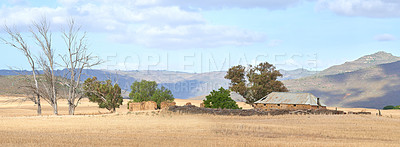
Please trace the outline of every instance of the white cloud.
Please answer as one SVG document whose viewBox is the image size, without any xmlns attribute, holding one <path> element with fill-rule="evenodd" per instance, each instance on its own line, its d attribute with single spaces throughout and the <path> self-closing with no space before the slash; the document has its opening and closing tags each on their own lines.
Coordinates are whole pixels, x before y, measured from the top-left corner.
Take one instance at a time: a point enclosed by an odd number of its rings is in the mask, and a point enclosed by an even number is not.
<svg viewBox="0 0 400 147">
<path fill-rule="evenodd" d="M 188 8 L 211 9 L 232 8 L 232 7 L 241 8 L 264 8 L 272 10 L 277 9 L 283 9 L 298 4 L 304 0 L 245 0 L 247 1 L 241 0 L 200 0 L 202 1 L 196 0 L 159 0 L 160 3 L 164 5 L 177 5 L 184 8 Z"/>
<path fill-rule="evenodd" d="M 45 15 L 49 17 L 51 21 L 52 20 L 56 21 L 52 23 L 56 23 L 59 22 L 56 17 L 61 16 L 65 16 L 65 8 L 57 7 L 59 8 L 50 8 L 46 7 L 36 8 L 21 7 L 15 6 L 17 7 L 5 7 L 1 9 L 0 10 L 0 20 L 1 22 L 5 22 L 8 24 L 14 24 L 18 26 L 22 26 L 26 25 L 31 24 L 33 20 L 36 20 L 40 18 Z"/>
<path fill-rule="evenodd" d="M 348 16 L 354 16 L 377 17 L 400 17 L 400 1 L 398 0 L 318 0 L 317 8 L 322 9 L 328 9 L 338 14 Z"/>
<path fill-rule="evenodd" d="M 223 26 L 216 26 L 210 25 L 200 24 L 198 25 L 188 25 L 172 27 L 170 26 L 144 26 L 137 29 L 133 30 L 135 32 L 127 32 L 123 34 L 116 35 L 112 37 L 115 41 L 128 43 L 132 42 L 144 45 L 148 47 L 163 48 L 181 49 L 188 48 L 205 48 L 222 46 L 229 45 L 238 46 L 251 44 L 255 42 L 259 42 L 264 40 L 264 35 L 260 33 L 252 32 L 236 28 Z"/>
<path fill-rule="evenodd" d="M 396 37 L 390 34 L 378 34 L 380 35 L 376 35 L 374 38 L 375 40 L 380 41 L 391 41 L 396 40 Z"/>
<path fill-rule="evenodd" d="M 72 0 L 72 2 L 69 0 L 57 0 L 62 4 L 78 3 L 78 1 L 80 4 L 85 3 L 91 2 L 102 3 L 109 5 L 118 4 L 122 4 L 127 6 L 136 7 L 144 7 L 163 6 L 167 6 L 167 7 L 171 6 L 175 7 L 176 6 L 185 9 L 198 10 L 211 9 L 234 8 L 264 8 L 272 10 L 277 9 L 282 9 L 296 5 L 306 0 L 245 0 L 247 1 L 241 0 L 200 0 L 202 1 L 196 0 L 129 0 L 131 1 L 122 0 Z"/>
<path fill-rule="evenodd" d="M 36 20 L 45 15 L 51 23 L 57 27 L 66 23 L 66 19 L 73 18 L 79 23 L 83 25 L 83 29 L 90 32 L 100 32 L 107 33 L 113 41 L 128 43 L 135 43 L 149 47 L 164 48 L 199 48 L 216 47 L 228 45 L 247 45 L 262 41 L 264 40 L 264 34 L 233 27 L 208 24 L 200 12 L 194 11 L 189 11 L 181 8 L 177 1 L 169 1 L 178 5 L 163 4 L 164 1 L 152 0 L 153 1 L 138 0 L 134 1 L 110 0 L 98 0 L 94 2 L 83 0 L 72 0 L 74 1 L 58 0 L 59 6 L 54 8 L 48 7 L 34 7 L 20 6 L 6 7 L 0 10 L 0 21 L 5 21 L 9 24 L 15 24 L 18 26 L 26 26 L 30 24 L 32 20 Z"/>
</svg>

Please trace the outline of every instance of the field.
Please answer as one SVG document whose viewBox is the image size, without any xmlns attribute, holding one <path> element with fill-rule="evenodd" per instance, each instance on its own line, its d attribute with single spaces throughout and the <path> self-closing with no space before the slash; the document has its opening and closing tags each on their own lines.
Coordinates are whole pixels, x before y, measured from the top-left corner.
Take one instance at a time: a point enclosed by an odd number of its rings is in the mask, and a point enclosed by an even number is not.
<svg viewBox="0 0 400 147">
<path fill-rule="evenodd" d="M 0 108 L 0 146 L 129 146 L 400 146 L 400 111 L 381 111 L 384 116 L 368 115 L 294 115 L 272 116 L 252 116 L 248 117 L 176 114 L 167 112 L 149 111 L 128 113 L 125 105 L 118 109 L 116 114 L 107 114 L 106 110 L 98 109 L 97 105 L 84 100 L 78 108 L 76 116 L 61 115 L 52 117 L 50 107 L 44 103 L 44 116 L 35 116 L 35 107 L 32 102 L 15 103 L 3 103 L 13 98 L 2 97 Z M 67 110 L 65 101 L 60 101 L 60 114 L 66 114 Z M 350 111 L 376 111 L 369 109 L 338 108 Z M 177 104 L 182 105 L 189 101 L 176 99 Z M 197 105 L 199 101 L 189 100 L 193 104 Z"/>
</svg>

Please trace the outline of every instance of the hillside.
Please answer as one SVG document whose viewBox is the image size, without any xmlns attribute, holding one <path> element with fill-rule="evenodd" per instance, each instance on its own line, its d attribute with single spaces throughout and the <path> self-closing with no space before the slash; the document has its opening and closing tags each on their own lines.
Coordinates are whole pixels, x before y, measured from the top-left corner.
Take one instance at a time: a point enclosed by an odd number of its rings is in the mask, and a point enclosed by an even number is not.
<svg viewBox="0 0 400 147">
<path fill-rule="evenodd" d="M 283 81 L 291 92 L 310 92 L 321 98 L 322 101 L 329 106 L 357 107 L 380 108 L 390 104 L 400 104 L 400 100 L 398 96 L 400 93 L 399 89 L 400 87 L 400 61 L 390 63 L 382 64 L 371 67 L 344 73 L 331 75 L 315 76 L 305 78 Z"/>
<path fill-rule="evenodd" d="M 5 95 L 22 96 L 26 96 L 30 97 L 32 96 L 31 91 L 32 93 L 30 86 L 33 86 L 31 82 L 29 82 L 33 79 L 31 75 L 16 75 L 4 76 L 0 75 L 0 95 Z M 58 96 L 64 96 L 68 93 L 67 92 L 66 86 L 59 84 L 59 83 L 65 79 L 59 78 L 58 79 L 59 82 L 56 82 L 56 86 L 58 90 L 57 93 Z M 45 78 L 42 76 L 38 76 L 39 80 L 37 81 L 41 81 Z"/>
<path fill-rule="evenodd" d="M 349 62 L 345 62 L 344 64 L 332 66 L 324 70 L 319 73 L 318 74 L 322 76 L 325 75 L 331 75 L 343 73 L 350 72 L 374 66 L 381 64 L 390 63 L 395 62 L 400 60 L 400 57 L 394 56 L 392 54 L 381 51 L 376 53 L 369 55 L 364 56 L 354 61 Z"/>
<path fill-rule="evenodd" d="M 311 71 L 306 69 L 300 68 L 299 69 L 291 70 L 282 70 L 284 69 L 279 70 L 280 72 L 280 73 L 284 76 L 278 79 L 280 80 L 284 80 L 297 79 L 310 76 L 314 75 L 319 73 L 319 71 Z"/>
<path fill-rule="evenodd" d="M 28 89 L 22 87 L 27 85 L 25 81 L 23 76 L 0 76 L 0 95 L 25 95 L 28 90 Z"/>
</svg>

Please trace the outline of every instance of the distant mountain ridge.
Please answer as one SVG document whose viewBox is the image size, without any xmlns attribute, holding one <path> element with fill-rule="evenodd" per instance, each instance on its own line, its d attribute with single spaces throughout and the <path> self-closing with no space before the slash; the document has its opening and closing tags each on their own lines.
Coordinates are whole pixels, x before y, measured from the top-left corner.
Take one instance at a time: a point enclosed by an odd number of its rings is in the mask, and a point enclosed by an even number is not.
<svg viewBox="0 0 400 147">
<path fill-rule="evenodd" d="M 283 70 L 282 68 L 280 71 L 279 69 L 280 73 L 284 76 L 278 79 L 282 81 L 284 80 L 297 79 L 310 76 L 314 75 L 319 73 L 319 71 L 311 71 L 306 69 L 300 68 L 299 69 L 291 70 Z"/>
<path fill-rule="evenodd" d="M 355 71 L 361 69 L 370 67 L 381 64 L 390 63 L 398 61 L 400 61 L 400 57 L 394 56 L 391 54 L 386 52 L 380 51 L 379 52 L 361 57 L 354 61 L 349 62 L 345 62 L 344 64 L 332 66 L 318 73 L 318 75 L 331 75 L 349 72 Z"/>
<path fill-rule="evenodd" d="M 309 92 L 321 98 L 322 101 L 329 106 L 354 107 L 381 108 L 387 105 L 392 105 L 400 104 L 400 98 L 398 97 L 400 94 L 400 64 L 399 57 L 394 56 L 391 54 L 383 52 L 379 52 L 371 55 L 364 56 L 354 61 L 344 63 L 343 65 L 334 66 L 323 71 L 316 75 L 299 79 L 295 79 L 283 81 L 288 89 L 293 92 Z"/>
<path fill-rule="evenodd" d="M 126 98 L 129 92 L 131 84 L 135 81 L 142 80 L 148 80 L 155 81 L 160 84 L 158 85 L 163 86 L 171 90 L 171 91 L 176 98 L 184 98 L 182 99 L 190 98 L 207 95 L 210 91 L 218 89 L 221 87 L 228 88 L 229 86 L 229 80 L 225 79 L 226 71 L 219 71 L 203 73 L 191 73 L 172 71 L 159 70 L 123 71 L 107 70 L 87 69 L 83 71 L 83 74 L 80 80 L 84 80 L 90 77 L 95 76 L 100 80 L 105 80 L 110 79 L 114 81 L 117 81 L 119 85 L 123 90 L 128 91 L 124 95 Z M 297 69 L 299 70 L 288 71 L 284 71 L 283 74 L 284 76 L 280 79 L 291 79 L 306 76 L 312 75 L 312 72 L 304 69 Z M 29 75 L 32 73 L 29 71 L 7 70 L 0 70 L 0 75 L 15 75 L 22 74 Z M 60 76 L 64 76 L 68 72 L 65 70 L 56 70 L 56 75 Z M 243 100 L 238 99 L 239 102 Z"/>
</svg>

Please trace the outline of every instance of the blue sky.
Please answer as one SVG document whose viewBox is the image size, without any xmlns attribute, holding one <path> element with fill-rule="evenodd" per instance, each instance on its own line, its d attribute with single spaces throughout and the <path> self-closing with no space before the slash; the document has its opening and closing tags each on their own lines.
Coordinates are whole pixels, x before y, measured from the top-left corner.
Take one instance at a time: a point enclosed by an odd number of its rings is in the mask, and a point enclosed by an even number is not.
<svg viewBox="0 0 400 147">
<path fill-rule="evenodd" d="M 357 59 L 362 56 L 380 51 L 384 51 L 400 56 L 399 43 L 400 1 L 386 0 L 248 0 L 244 1 L 234 0 L 206 0 L 200 1 L 188 0 L 184 1 L 172 0 L 62 0 L 55 1 L 48 0 L 6 0 L 1 2 L 0 18 L 1 22 L 10 26 L 15 25 L 25 36 L 28 40 L 32 40 L 27 28 L 32 21 L 39 20 L 41 16 L 46 16 L 52 24 L 54 46 L 58 54 L 64 54 L 65 50 L 59 31 L 69 18 L 75 19 L 88 34 L 89 46 L 92 52 L 107 62 L 94 68 L 114 70 L 167 70 L 199 73 L 204 72 L 227 70 L 230 66 L 239 65 L 255 64 L 265 61 L 272 63 L 279 69 L 289 69 L 304 68 L 310 70 L 322 70 L 330 66 Z M 0 57 L 0 69 L 7 69 L 11 67 L 30 69 L 23 54 L 5 44 L 1 44 L 0 48 L 4 50 Z M 29 42 L 34 53 L 39 53 L 38 49 L 34 42 Z M 0 37 L 7 38 L 3 31 Z"/>
</svg>

